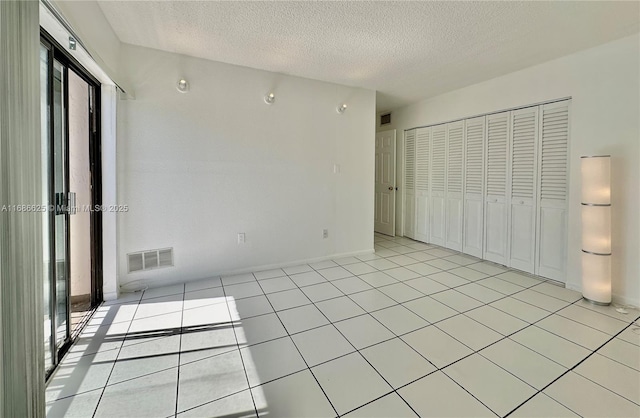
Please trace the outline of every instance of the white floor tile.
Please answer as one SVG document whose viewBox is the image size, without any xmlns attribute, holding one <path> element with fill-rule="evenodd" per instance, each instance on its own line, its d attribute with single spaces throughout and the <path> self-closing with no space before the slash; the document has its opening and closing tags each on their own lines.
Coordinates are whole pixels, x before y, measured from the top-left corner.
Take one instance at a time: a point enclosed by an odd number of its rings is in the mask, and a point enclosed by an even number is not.
<svg viewBox="0 0 640 418">
<path fill-rule="evenodd" d="M 512 295 L 515 293 L 523 291 L 525 288 L 521 286 L 499 279 L 495 277 L 487 277 L 487 278 L 476 281 L 476 283 L 482 286 L 489 288 L 505 295 Z"/>
<path fill-rule="evenodd" d="M 343 414 L 393 390 L 364 359 L 357 352 L 315 367 L 312 370 L 317 379 L 339 414 Z"/>
<path fill-rule="evenodd" d="M 360 263 L 361 261 L 355 257 L 343 257 L 343 258 L 332 260 L 337 264 L 343 266 L 351 264 Z"/>
<path fill-rule="evenodd" d="M 289 290 L 297 288 L 296 284 L 288 277 L 277 277 L 279 278 L 264 279 L 259 282 L 262 289 L 266 294 L 287 290 Z"/>
<path fill-rule="evenodd" d="M 567 339 L 591 350 L 595 350 L 607 341 L 610 337 L 609 335 L 566 318 L 554 314 L 537 323 L 536 326 Z"/>
<path fill-rule="evenodd" d="M 505 336 L 518 331 L 528 326 L 528 323 L 492 307 L 487 305 L 465 312 L 465 315 L 494 330 Z"/>
<path fill-rule="evenodd" d="M 551 312 L 555 312 L 566 307 L 569 303 L 559 299 L 528 289 L 521 292 L 512 295 L 513 298 L 517 299 Z"/>
<path fill-rule="evenodd" d="M 437 257 L 427 253 L 423 251 L 419 252 L 416 252 L 407 254 L 407 257 L 409 257 L 417 261 L 422 262 L 428 261 L 437 258 Z"/>
<path fill-rule="evenodd" d="M 631 325 L 631 326 L 620 333 L 618 337 L 623 340 L 633 344 L 640 347 L 640 321 L 637 321 Z"/>
<path fill-rule="evenodd" d="M 268 294 L 267 297 L 276 311 L 278 311 L 291 308 L 305 305 L 311 303 L 311 302 L 300 289 L 293 289 L 291 290 L 283 291 L 281 292 Z"/>
<path fill-rule="evenodd" d="M 182 312 L 178 312 L 174 313 L 164 314 L 132 321 L 129 327 L 128 334 L 155 333 L 160 333 L 160 334 L 172 331 L 181 327 L 183 314 Z M 198 309 L 206 309 L 204 308 L 195 308 Z"/>
<path fill-rule="evenodd" d="M 226 296 L 231 297 L 235 299 L 239 299 L 256 296 L 263 294 L 262 288 L 255 280 L 251 282 L 242 283 L 231 285 L 224 285 L 224 291 Z"/>
<path fill-rule="evenodd" d="M 395 337 L 389 330 L 382 325 L 373 317 L 369 315 L 363 315 L 337 322 L 333 325 L 346 337 L 349 342 L 358 349 L 362 349 L 367 347 Z"/>
<path fill-rule="evenodd" d="M 474 354 L 447 368 L 443 371 L 484 404 L 499 415 L 504 416 L 517 407 L 523 402 L 536 393 L 536 390 L 478 354 Z"/>
<path fill-rule="evenodd" d="M 579 299 L 576 303 L 578 306 L 595 311 L 600 313 L 620 320 L 628 323 L 638 319 L 640 315 L 640 311 L 636 308 L 627 307 L 625 310 L 628 313 L 617 312 L 619 307 L 613 304 L 607 306 L 597 305 L 589 302 L 584 299 Z"/>
<path fill-rule="evenodd" d="M 272 278 L 285 276 L 285 272 L 281 269 L 274 269 L 270 270 L 262 271 L 254 273 L 255 279 L 260 280 Z"/>
<path fill-rule="evenodd" d="M 359 275 L 363 274 L 370 273 L 377 271 L 377 269 L 363 262 L 359 262 L 353 264 L 345 265 L 344 268 L 350 272 L 355 275 Z"/>
<path fill-rule="evenodd" d="M 531 326 L 516 333 L 509 338 L 558 363 L 567 368 L 570 368 L 576 365 L 590 353 L 587 349 L 539 328 L 534 326 Z"/>
<path fill-rule="evenodd" d="M 330 280 L 335 280 L 352 276 L 352 274 L 348 271 L 342 267 L 335 267 L 331 268 L 325 269 L 318 271 L 325 279 Z"/>
<path fill-rule="evenodd" d="M 461 277 L 451 273 L 444 271 L 437 273 L 427 276 L 429 278 L 436 281 L 450 288 L 465 285 L 471 282 Z"/>
<path fill-rule="evenodd" d="M 234 326 L 239 345 L 246 344 L 251 345 L 282 337 L 287 335 L 286 331 L 279 319 L 275 313 L 271 313 L 242 320 Z"/>
<path fill-rule="evenodd" d="M 326 282 L 326 279 L 319 274 L 318 272 L 314 271 L 303 272 L 305 273 L 294 274 L 290 276 L 291 280 L 299 287 L 303 287 L 312 285 Z"/>
<path fill-rule="evenodd" d="M 179 376 L 177 413 L 249 388 L 239 349 L 234 351 L 208 358 L 181 366 Z M 174 399 L 176 391 L 174 383 L 173 389 Z"/>
<path fill-rule="evenodd" d="M 640 347 L 618 338 L 615 338 L 598 351 L 598 353 L 634 369 L 640 371 Z"/>
<path fill-rule="evenodd" d="M 319 302 L 325 300 L 343 296 L 343 293 L 336 288 L 333 284 L 329 282 L 325 282 L 320 284 L 308 286 L 301 288 L 302 292 L 313 302 Z"/>
<path fill-rule="evenodd" d="M 233 329 L 229 324 L 217 326 L 183 330 L 180 343 L 180 363 L 183 364 L 231 351 L 237 349 L 236 337 Z"/>
<path fill-rule="evenodd" d="M 429 249 L 424 252 L 426 252 L 437 257 L 445 257 L 456 254 L 456 252 L 441 247 L 437 247 L 435 248 Z"/>
<path fill-rule="evenodd" d="M 489 262 L 484 261 L 473 264 L 467 265 L 466 267 L 486 274 L 491 276 L 506 272 L 508 270 L 504 266 L 500 266 L 496 264 Z"/>
<path fill-rule="evenodd" d="M 375 254 L 381 257 L 390 257 L 400 255 L 399 253 L 389 249 L 384 248 L 379 250 L 377 249 L 376 248 Z"/>
<path fill-rule="evenodd" d="M 228 307 L 231 313 L 232 318 L 234 321 L 274 312 L 272 307 L 265 295 L 262 295 L 238 300 L 228 300 Z"/>
<path fill-rule="evenodd" d="M 364 314 L 366 312 L 353 301 L 344 295 L 343 297 L 335 298 L 316 303 L 316 307 L 322 311 L 329 320 L 333 322 L 353 317 Z"/>
<path fill-rule="evenodd" d="M 253 399 L 250 390 L 245 390 L 223 398 L 216 401 L 210 402 L 177 415 L 178 418 L 191 418 L 214 417 L 232 417 L 241 418 L 256 417 Z"/>
<path fill-rule="evenodd" d="M 54 402 L 47 403 L 45 407 L 46 417 L 51 418 L 75 417 L 82 418 L 88 416 L 92 416 L 100 400 L 102 393 L 102 389 L 91 391 L 61 399 Z"/>
<path fill-rule="evenodd" d="M 332 417 L 337 415 L 311 373 L 306 370 L 252 389 L 253 396 L 259 416 L 278 417 L 296 417 L 305 418 Z"/>
<path fill-rule="evenodd" d="M 420 355 L 402 340 L 397 338 L 369 347 L 361 351 L 362 354 L 385 379 L 392 387 L 397 388 L 420 378 L 436 370 L 435 366 L 430 363 Z"/>
<path fill-rule="evenodd" d="M 176 387 L 178 368 L 173 369 L 106 387 L 96 411 L 94 417 L 155 417 L 159 416 L 166 417 L 174 414 L 176 405 Z"/>
<path fill-rule="evenodd" d="M 390 284 L 397 283 L 398 281 L 390 276 L 383 272 L 376 272 L 358 276 L 363 280 L 373 287 L 378 287 Z"/>
<path fill-rule="evenodd" d="M 510 417 L 527 418 L 547 418 L 551 417 L 560 418 L 576 418 L 580 416 L 578 415 L 543 393 L 539 393 L 511 414 Z"/>
<path fill-rule="evenodd" d="M 456 255 L 446 256 L 448 257 L 443 257 L 443 259 L 457 264 L 463 266 L 476 263 L 482 260 L 480 260 L 480 259 L 466 255 L 458 254 L 454 254 Z"/>
<path fill-rule="evenodd" d="M 431 295 L 432 298 L 442 303 L 459 312 L 465 312 L 483 305 L 483 303 L 452 289 L 447 291 Z"/>
<path fill-rule="evenodd" d="M 434 323 L 458 314 L 458 312 L 447 306 L 428 296 L 401 304 L 430 323 Z"/>
<path fill-rule="evenodd" d="M 397 335 L 401 335 L 429 325 L 428 322 L 403 306 L 401 305 L 397 305 L 391 307 L 376 311 L 372 313 L 374 317 L 390 330 Z"/>
<path fill-rule="evenodd" d="M 502 298 L 506 296 L 505 295 L 475 283 L 470 283 L 456 288 L 457 291 L 484 303 L 490 303 Z"/>
<path fill-rule="evenodd" d="M 588 309 L 586 309 L 576 305 L 570 305 L 565 308 L 557 312 L 557 314 L 564 317 L 606 333 L 610 335 L 614 335 L 618 333 L 626 327 L 628 323 L 616 319 Z"/>
<path fill-rule="evenodd" d="M 307 305 L 305 306 L 299 307 L 278 312 L 277 314 L 283 323 L 289 334 L 293 334 L 310 329 L 329 324 L 329 322 L 321 311 L 320 311 L 313 305 Z"/>
<path fill-rule="evenodd" d="M 451 262 L 441 258 L 442 259 L 436 259 L 428 261 L 425 263 L 441 270 L 449 270 L 460 267 L 458 264 Z"/>
<path fill-rule="evenodd" d="M 297 274 L 311 271 L 313 270 L 309 265 L 305 264 L 301 265 L 287 267 L 282 269 L 286 274 L 290 276 L 294 274 Z"/>
<path fill-rule="evenodd" d="M 208 305 L 196 308 L 188 309 L 183 312 L 182 325 L 184 327 L 189 327 L 216 324 L 227 324 L 231 322 L 231 318 L 228 306 L 226 303 L 216 303 L 218 304 Z M 134 328 L 132 323 L 132 333 Z M 167 315 L 163 315 L 160 317 L 169 316 Z"/>
<path fill-rule="evenodd" d="M 402 281 L 411 279 L 422 276 L 420 274 L 408 269 L 405 267 L 398 267 L 393 269 L 385 270 L 385 273 L 397 280 Z"/>
<path fill-rule="evenodd" d="M 178 360 L 180 349 L 180 334 L 167 337 L 159 338 L 155 338 L 149 341 L 141 340 L 133 340 L 131 345 L 123 346 L 110 376 L 108 384 L 112 384 L 139 377 L 178 366 Z"/>
<path fill-rule="evenodd" d="M 225 296 L 223 287 L 213 287 L 215 288 L 210 288 L 186 292 L 183 297 L 184 299 L 183 303 L 184 309 L 188 309 L 221 303 L 223 303 L 227 300 Z M 182 296 L 181 294 L 176 296 Z"/>
<path fill-rule="evenodd" d="M 251 273 L 244 273 L 242 274 L 223 276 L 221 279 L 224 286 L 243 283 L 251 282 L 256 280 L 255 276 Z"/>
<path fill-rule="evenodd" d="M 573 372 L 569 372 L 567 375 L 555 382 L 544 391 L 544 393 L 568 408 L 580 415 L 592 417 L 635 417 L 640 416 L 640 406 L 636 405 L 620 396 Z"/>
<path fill-rule="evenodd" d="M 640 372 L 596 353 L 595 353 L 574 369 L 574 372 L 595 382 L 635 403 L 640 405 Z"/>
<path fill-rule="evenodd" d="M 471 319 L 464 315 L 458 315 L 440 322 L 436 324 L 437 327 L 475 351 L 479 350 L 503 338 L 502 335 Z"/>
<path fill-rule="evenodd" d="M 210 277 L 212 278 L 207 278 L 196 281 L 190 282 L 185 283 L 185 292 L 188 292 L 222 286 L 222 282 L 220 277 Z"/>
<path fill-rule="evenodd" d="M 397 393 L 391 393 L 375 401 L 347 414 L 346 417 L 353 418 L 388 418 L 392 417 L 397 418 L 407 418 L 418 417 Z"/>
<path fill-rule="evenodd" d="M 409 301 L 415 299 L 420 298 L 424 296 L 424 294 L 411 287 L 404 283 L 398 283 L 385 286 L 377 289 L 393 299 L 395 302 L 401 303 Z"/>
<path fill-rule="evenodd" d="M 414 259 L 406 255 L 394 255 L 396 256 L 388 257 L 386 260 L 393 263 L 398 265 L 399 266 L 406 266 L 411 265 L 416 263 L 418 262 Z"/>
<path fill-rule="evenodd" d="M 489 304 L 493 307 L 527 322 L 532 323 L 536 322 L 549 315 L 549 312 L 511 297 L 508 297 Z"/>
<path fill-rule="evenodd" d="M 339 266 L 334 261 L 328 260 L 327 260 L 319 262 L 315 263 L 311 263 L 310 266 L 315 270 L 319 270 L 327 268 Z"/>
<path fill-rule="evenodd" d="M 415 263 L 417 264 L 407 265 L 406 268 L 422 276 L 427 276 L 429 275 L 438 273 L 442 271 L 441 269 L 432 266 L 424 263 Z"/>
<path fill-rule="evenodd" d="M 473 351 L 461 343 L 434 326 L 428 326 L 400 337 L 423 356 L 437 367 L 442 368 L 472 353 Z"/>
<path fill-rule="evenodd" d="M 484 273 L 465 267 L 459 267 L 447 271 L 452 274 L 454 274 L 463 278 L 469 281 L 475 281 L 483 279 L 488 277 L 488 275 Z"/>
<path fill-rule="evenodd" d="M 249 382 L 250 387 L 255 387 L 273 380 L 302 370 L 307 367 L 302 357 L 289 337 L 282 338 L 240 349 Z"/>
<path fill-rule="evenodd" d="M 531 287 L 540 284 L 542 280 L 534 278 L 524 273 L 520 273 L 513 271 L 507 271 L 498 275 L 494 276 L 503 280 L 508 281 L 514 284 L 525 287 Z"/>
<path fill-rule="evenodd" d="M 296 334 L 291 337 L 302 354 L 302 355 L 310 367 L 336 358 L 352 352 L 356 349 L 347 341 L 333 325 L 329 325 Z"/>
<path fill-rule="evenodd" d="M 354 301 L 361 307 L 368 312 L 372 312 L 381 309 L 397 304 L 397 302 L 387 296 L 383 293 L 376 289 L 372 289 L 365 291 L 350 295 L 350 298 Z"/>
<path fill-rule="evenodd" d="M 417 290 L 426 295 L 431 295 L 435 293 L 441 292 L 449 289 L 448 287 L 438 282 L 427 277 L 420 277 L 413 279 L 402 282 L 412 287 Z"/>
<path fill-rule="evenodd" d="M 332 284 L 345 294 L 347 295 L 363 291 L 372 289 L 372 287 L 364 281 L 357 277 L 348 277 L 350 278 L 341 279 L 332 281 Z"/>
<path fill-rule="evenodd" d="M 403 388 L 398 391 L 403 398 L 408 401 L 421 417 L 431 417 L 435 418 L 450 417 L 489 417 L 496 418 L 492 412 L 476 399 L 441 372 L 436 372 Z"/>
<path fill-rule="evenodd" d="M 393 262 L 388 259 L 375 259 L 373 260 L 367 261 L 367 264 L 373 267 L 378 270 L 385 270 L 398 267 L 398 264 L 397 264 Z"/>
<path fill-rule="evenodd" d="M 583 296 L 579 292 L 562 287 L 549 283 L 542 283 L 530 288 L 533 290 L 540 293 L 563 300 L 570 303 L 580 300 Z"/>
<path fill-rule="evenodd" d="M 374 253 L 370 253 L 372 254 L 368 254 L 358 255 L 356 258 L 360 259 L 359 260 L 367 262 L 373 260 L 379 259 L 383 258 L 379 256 Z"/>
<path fill-rule="evenodd" d="M 184 293 L 185 284 L 176 284 L 178 285 L 164 286 L 165 287 L 151 288 L 145 290 L 142 296 L 142 301 L 149 299 L 178 294 Z"/>
<path fill-rule="evenodd" d="M 540 390 L 560 376 L 568 369 L 519 344 L 509 339 L 505 339 L 482 350 L 480 354 L 535 388 Z"/>
</svg>

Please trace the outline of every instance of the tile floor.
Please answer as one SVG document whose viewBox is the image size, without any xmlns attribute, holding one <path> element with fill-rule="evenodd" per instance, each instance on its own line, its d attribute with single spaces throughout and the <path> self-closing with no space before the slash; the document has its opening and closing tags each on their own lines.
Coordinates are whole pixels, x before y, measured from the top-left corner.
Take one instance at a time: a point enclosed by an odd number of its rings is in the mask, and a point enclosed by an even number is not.
<svg viewBox="0 0 640 418">
<path fill-rule="evenodd" d="M 99 308 L 47 387 L 47 416 L 118 417 L 244 417 L 255 416 L 290 417 L 424 417 L 464 416 L 565 417 L 575 416 L 640 417 L 640 326 L 638 309 L 622 315 L 613 307 L 597 307 L 583 301 L 580 294 L 537 278 L 445 249 L 409 240 L 375 235 L 377 253 L 273 270 L 212 279 L 132 293 Z"/>
</svg>

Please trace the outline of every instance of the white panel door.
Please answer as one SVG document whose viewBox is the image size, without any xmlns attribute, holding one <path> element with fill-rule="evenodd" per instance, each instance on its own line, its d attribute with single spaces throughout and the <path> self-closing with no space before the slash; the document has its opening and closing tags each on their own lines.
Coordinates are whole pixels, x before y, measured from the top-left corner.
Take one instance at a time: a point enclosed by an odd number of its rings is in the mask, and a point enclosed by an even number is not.
<svg viewBox="0 0 640 418">
<path fill-rule="evenodd" d="M 404 214 L 403 220 L 404 224 L 403 232 L 404 236 L 411 238 L 415 238 L 415 151 L 415 143 L 416 129 L 405 131 L 405 139 L 404 148 L 405 152 L 404 157 Z"/>
<path fill-rule="evenodd" d="M 446 205 L 445 209 L 446 235 L 445 247 L 462 252 L 463 199 L 464 156 L 464 120 L 447 124 L 446 161 Z"/>
<path fill-rule="evenodd" d="M 415 239 L 424 242 L 429 242 L 429 173 L 430 151 L 430 142 L 431 128 L 420 128 L 416 130 L 416 170 L 415 187 L 416 209 Z"/>
<path fill-rule="evenodd" d="M 510 111 L 486 116 L 486 164 L 485 175 L 486 179 L 484 221 L 484 239 L 483 258 L 506 266 L 507 260 L 507 228 L 508 208 L 506 202 L 507 195 L 509 143 Z"/>
<path fill-rule="evenodd" d="M 463 252 L 470 255 L 481 258 L 483 254 L 483 227 L 484 223 L 483 212 L 484 182 L 484 158 L 485 136 L 485 116 L 465 120 L 465 156 L 464 163 L 465 167 L 464 178 L 463 239 Z"/>
<path fill-rule="evenodd" d="M 539 150 L 538 209 L 536 274 L 562 282 L 566 281 L 568 177 L 568 151 L 570 131 L 569 121 L 570 101 L 564 101 L 540 106 L 540 135 Z"/>
<path fill-rule="evenodd" d="M 442 246 L 445 244 L 445 225 L 446 221 L 445 216 L 446 166 L 446 143 L 447 129 L 446 125 L 439 125 L 431 128 L 431 157 L 430 164 L 431 168 L 430 197 L 431 202 L 430 211 L 430 223 L 429 227 L 430 237 L 430 243 Z"/>
<path fill-rule="evenodd" d="M 538 123 L 538 106 L 511 111 L 510 178 L 510 193 L 509 246 L 509 266 L 530 273 L 534 273 L 536 237 L 536 187 Z"/>
<path fill-rule="evenodd" d="M 376 134 L 375 151 L 375 208 L 374 231 L 391 236 L 395 236 L 395 185 L 396 137 L 396 130 L 390 130 Z"/>
</svg>

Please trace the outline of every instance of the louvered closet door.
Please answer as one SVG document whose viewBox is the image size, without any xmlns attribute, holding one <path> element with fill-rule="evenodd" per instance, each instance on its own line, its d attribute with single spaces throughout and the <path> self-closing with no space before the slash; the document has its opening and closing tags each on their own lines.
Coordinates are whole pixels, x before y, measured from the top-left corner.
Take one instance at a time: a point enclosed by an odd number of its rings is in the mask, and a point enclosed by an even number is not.
<svg viewBox="0 0 640 418">
<path fill-rule="evenodd" d="M 546 105 L 540 106 L 540 124 L 539 161 L 540 173 L 538 183 L 538 233 L 536 274 L 562 282 L 566 281 L 567 212 L 568 192 L 568 146 L 570 131 L 569 122 L 570 100 Z"/>
<path fill-rule="evenodd" d="M 424 242 L 429 242 L 429 170 L 430 148 L 430 142 L 431 128 L 421 128 L 416 130 L 416 172 L 415 185 L 416 207 L 416 224 L 415 239 Z"/>
<path fill-rule="evenodd" d="M 538 118 L 538 106 L 515 111 L 511 113 L 510 180 L 511 187 L 510 192 L 509 247 L 509 266 L 530 273 L 534 273 L 536 237 L 536 198 Z"/>
<path fill-rule="evenodd" d="M 404 174 L 404 236 L 411 238 L 415 238 L 415 155 L 416 145 L 415 141 L 416 131 L 414 128 L 413 130 L 405 131 Z"/>
<path fill-rule="evenodd" d="M 431 128 L 431 157 L 430 161 L 431 169 L 431 181 L 430 198 L 431 202 L 430 211 L 430 224 L 429 228 L 430 236 L 430 243 L 442 246 L 445 246 L 445 214 L 446 168 L 446 147 L 447 125 L 439 125 Z"/>
<path fill-rule="evenodd" d="M 484 179 L 484 156 L 485 134 L 485 116 L 466 120 L 464 141 L 465 145 L 465 153 L 464 164 L 465 168 L 464 177 L 463 240 L 463 252 L 476 257 L 482 257 L 483 241 L 483 227 L 484 223 L 483 214 Z"/>
<path fill-rule="evenodd" d="M 500 264 L 507 264 L 507 222 L 508 208 L 506 204 L 508 175 L 509 137 L 509 131 L 510 111 L 497 114 L 490 115 L 486 117 L 487 130 L 485 179 L 486 178 L 484 222 L 484 241 L 483 258 Z"/>
<path fill-rule="evenodd" d="M 464 149 L 464 121 L 447 124 L 447 130 L 446 157 L 447 161 L 446 168 L 446 203 L 445 216 L 446 222 L 446 238 L 445 247 L 462 252 L 462 237 L 463 203 Z"/>
</svg>

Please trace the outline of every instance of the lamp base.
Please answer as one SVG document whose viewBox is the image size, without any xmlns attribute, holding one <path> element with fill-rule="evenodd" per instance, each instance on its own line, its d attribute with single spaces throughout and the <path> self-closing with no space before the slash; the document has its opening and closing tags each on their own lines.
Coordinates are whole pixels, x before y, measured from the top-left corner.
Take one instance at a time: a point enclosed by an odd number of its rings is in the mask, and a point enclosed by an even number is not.
<svg viewBox="0 0 640 418">
<path fill-rule="evenodd" d="M 609 306 L 611 302 L 600 302 L 589 299 L 588 298 L 583 296 L 583 299 L 588 302 L 594 305 L 603 306 Z"/>
</svg>

